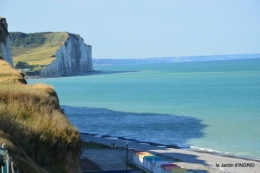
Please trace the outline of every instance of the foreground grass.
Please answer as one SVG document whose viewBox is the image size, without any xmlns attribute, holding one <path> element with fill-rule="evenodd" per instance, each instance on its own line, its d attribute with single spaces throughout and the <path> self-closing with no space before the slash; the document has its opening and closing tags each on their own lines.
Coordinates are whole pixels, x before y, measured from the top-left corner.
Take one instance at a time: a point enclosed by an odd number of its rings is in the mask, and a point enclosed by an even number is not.
<svg viewBox="0 0 260 173">
<path fill-rule="evenodd" d="M 0 60 L 0 143 L 6 143 L 10 154 L 11 155 L 22 172 L 31 173 L 48 173 L 63 172 L 65 173 L 80 172 L 79 161 L 82 143 L 80 139 L 80 134 L 76 128 L 72 125 L 62 111 L 59 105 L 59 101 L 56 93 L 52 87 L 43 84 L 27 85 L 21 73 L 10 66 L 7 62 Z"/>
</svg>

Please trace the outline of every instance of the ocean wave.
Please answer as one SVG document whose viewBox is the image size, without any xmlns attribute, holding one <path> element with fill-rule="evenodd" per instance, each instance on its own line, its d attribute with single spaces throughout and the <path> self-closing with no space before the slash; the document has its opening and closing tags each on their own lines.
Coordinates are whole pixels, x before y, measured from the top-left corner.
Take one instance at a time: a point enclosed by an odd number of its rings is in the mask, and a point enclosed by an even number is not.
<svg viewBox="0 0 260 173">
<path fill-rule="evenodd" d="M 225 157 L 238 158 L 249 160 L 251 160 L 260 161 L 260 158 L 254 157 L 245 156 L 245 154 L 241 153 L 237 153 L 223 152 L 216 150 L 211 149 L 209 148 L 205 148 L 193 146 L 190 146 L 189 148 L 194 151 L 199 152 L 207 153 L 212 154 L 223 156 Z"/>
</svg>

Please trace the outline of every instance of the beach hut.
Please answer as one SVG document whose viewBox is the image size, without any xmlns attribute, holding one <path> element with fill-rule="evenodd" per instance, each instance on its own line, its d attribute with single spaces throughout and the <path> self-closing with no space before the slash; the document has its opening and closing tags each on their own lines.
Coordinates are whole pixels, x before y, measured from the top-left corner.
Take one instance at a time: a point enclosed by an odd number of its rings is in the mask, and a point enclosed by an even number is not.
<svg viewBox="0 0 260 173">
<path fill-rule="evenodd" d="M 172 173 L 172 169 L 177 168 L 181 168 L 181 166 L 179 166 L 176 164 L 171 163 L 169 164 L 162 164 L 161 167 L 161 173 Z"/>
<path fill-rule="evenodd" d="M 156 160 L 150 163 L 150 169 L 152 173 L 161 173 L 161 165 L 164 164 L 169 164 L 169 161 L 163 160 Z"/>
<path fill-rule="evenodd" d="M 146 156 L 153 156 L 151 153 L 147 152 L 134 152 L 133 155 L 133 160 L 136 164 L 143 165 L 143 157 Z"/>
<path fill-rule="evenodd" d="M 153 156 L 151 153 L 147 152 L 133 152 L 133 161 L 137 167 L 142 168 L 143 166 L 143 158 L 146 156 Z"/>
<path fill-rule="evenodd" d="M 159 160 L 161 161 L 164 160 L 160 157 L 156 156 L 144 156 L 143 161 L 143 167 L 148 170 L 150 170 L 150 165 L 151 163 Z"/>
<path fill-rule="evenodd" d="M 139 151 L 141 152 L 137 151 L 139 152 L 136 151 L 134 152 L 133 153 L 133 162 L 138 163 L 139 159 L 139 155 L 146 155 L 151 153 L 145 152 Z"/>
</svg>

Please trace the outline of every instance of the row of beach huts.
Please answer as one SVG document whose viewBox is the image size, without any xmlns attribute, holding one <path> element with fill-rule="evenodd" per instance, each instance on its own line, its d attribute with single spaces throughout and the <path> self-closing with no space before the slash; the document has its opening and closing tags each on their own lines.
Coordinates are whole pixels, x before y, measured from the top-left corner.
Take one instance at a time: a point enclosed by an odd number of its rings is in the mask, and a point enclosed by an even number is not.
<svg viewBox="0 0 260 173">
<path fill-rule="evenodd" d="M 141 169 L 146 172 L 151 173 L 193 173 L 192 171 L 188 171 L 187 169 L 182 166 L 178 165 L 174 163 L 170 163 L 170 162 L 165 160 L 161 157 L 156 156 L 148 152 L 140 151 L 134 151 L 133 153 L 133 157 L 131 163 L 135 166 Z"/>
</svg>

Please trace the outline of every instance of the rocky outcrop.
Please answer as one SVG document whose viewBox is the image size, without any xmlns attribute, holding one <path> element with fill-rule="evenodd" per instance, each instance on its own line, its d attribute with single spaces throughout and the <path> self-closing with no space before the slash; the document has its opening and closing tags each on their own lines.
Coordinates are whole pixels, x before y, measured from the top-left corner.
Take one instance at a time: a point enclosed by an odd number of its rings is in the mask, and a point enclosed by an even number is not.
<svg viewBox="0 0 260 173">
<path fill-rule="evenodd" d="M 40 72 L 40 76 L 43 77 L 55 77 L 64 76 L 75 75 L 79 74 L 93 71 L 92 62 L 92 48 L 90 45 L 86 45 L 81 37 L 77 35 L 73 34 L 67 34 L 69 35 L 67 39 L 61 47 L 57 50 L 56 55 L 56 59 L 50 64 Z"/>
<path fill-rule="evenodd" d="M 13 67 L 12 52 L 10 41 L 10 39 L 7 27 L 8 27 L 8 25 L 5 18 L 0 17 L 0 59 L 4 59 L 5 60 Z"/>
</svg>

